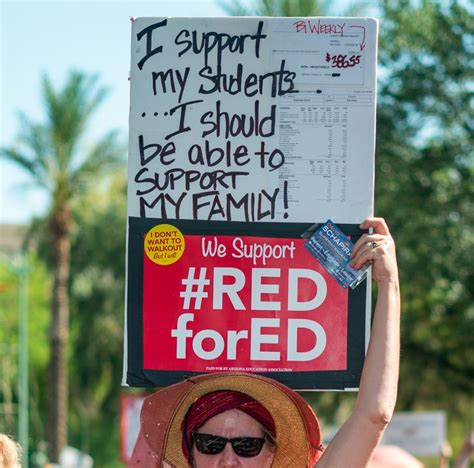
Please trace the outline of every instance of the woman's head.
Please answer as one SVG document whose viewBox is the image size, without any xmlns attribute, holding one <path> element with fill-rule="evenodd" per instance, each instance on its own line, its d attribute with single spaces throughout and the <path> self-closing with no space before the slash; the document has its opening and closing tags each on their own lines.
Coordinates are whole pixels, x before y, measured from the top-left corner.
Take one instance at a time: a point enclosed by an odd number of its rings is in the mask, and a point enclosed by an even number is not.
<svg viewBox="0 0 474 468">
<path fill-rule="evenodd" d="M 275 449 L 276 432 L 274 420 L 268 410 L 261 404 L 250 396 L 240 392 L 228 390 L 222 390 L 209 393 L 202 396 L 190 406 L 182 425 L 183 436 L 182 449 L 190 464 L 197 468 L 206 467 L 234 466 L 249 467 L 270 467 L 272 462 Z"/>
<path fill-rule="evenodd" d="M 163 389 L 148 397 L 142 406 L 140 431 L 129 466 L 162 467 L 183 467 L 191 463 L 198 464 L 200 455 L 209 450 L 229 453 L 246 450 L 253 454 L 260 442 L 250 439 L 264 439 L 258 456 L 268 461 L 273 468 L 286 468 L 290 466 L 313 466 L 321 454 L 319 424 L 313 411 L 300 395 L 277 381 L 258 375 L 238 373 L 216 373 L 197 376 Z M 230 457 L 227 466 L 253 466 L 235 464 L 235 460 Z M 222 466 L 210 464 L 208 460 L 204 466 Z M 220 433 L 211 433 L 219 430 L 225 431 Z M 209 438 L 208 435 L 220 437 Z"/>
</svg>

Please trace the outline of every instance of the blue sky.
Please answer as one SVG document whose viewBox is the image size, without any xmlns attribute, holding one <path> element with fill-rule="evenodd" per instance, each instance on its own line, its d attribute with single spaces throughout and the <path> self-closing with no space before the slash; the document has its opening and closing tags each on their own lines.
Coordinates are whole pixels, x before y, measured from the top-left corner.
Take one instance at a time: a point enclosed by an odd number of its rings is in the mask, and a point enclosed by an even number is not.
<svg viewBox="0 0 474 468">
<path fill-rule="evenodd" d="M 19 129 L 18 110 L 37 120 L 44 119 L 40 90 L 41 74 L 47 72 L 55 85 L 61 86 L 70 69 L 78 69 L 86 72 L 99 74 L 101 83 L 109 89 L 109 94 L 92 122 L 90 136 L 99 135 L 112 128 L 119 128 L 125 141 L 127 136 L 129 96 L 128 76 L 130 56 L 130 16 L 225 16 L 223 11 L 214 0 L 156 0 L 143 2 L 135 1 L 71 1 L 65 0 L 52 2 L 38 1 L 0 1 L 0 45 L 1 49 L 0 122 L 0 146 L 13 144 Z M 12 164 L 0 158 L 0 223 L 26 223 L 34 215 L 44 214 L 48 199 L 43 193 L 33 188 L 27 176 Z"/>
</svg>

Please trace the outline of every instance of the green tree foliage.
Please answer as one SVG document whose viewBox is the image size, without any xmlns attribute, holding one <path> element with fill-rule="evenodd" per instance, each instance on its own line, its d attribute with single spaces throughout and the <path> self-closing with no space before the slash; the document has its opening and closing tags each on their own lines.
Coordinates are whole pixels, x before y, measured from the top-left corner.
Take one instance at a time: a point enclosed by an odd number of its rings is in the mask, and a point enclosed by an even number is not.
<svg viewBox="0 0 474 468">
<path fill-rule="evenodd" d="M 34 252 L 27 256 L 28 294 L 28 324 L 29 383 L 30 439 L 34 441 L 42 440 L 46 437 L 44 421 L 45 393 L 39 390 L 47 387 L 47 365 L 49 357 L 48 338 L 48 333 L 50 298 L 49 290 L 52 282 L 51 277 L 44 263 Z M 0 431 L 17 435 L 16 407 L 18 400 L 17 388 L 18 376 L 18 315 L 19 275 L 18 266 L 12 259 L 1 256 L 0 261 L 0 352 L 1 359 L 0 400 L 1 405 L 0 418 Z"/>
<path fill-rule="evenodd" d="M 320 16 L 327 12 L 331 2 L 327 0 L 263 0 L 250 4 L 240 1 L 230 1 L 220 0 L 220 4 L 230 16 L 266 16 L 279 17 L 314 16 Z"/>
<path fill-rule="evenodd" d="M 251 2 L 243 0 L 218 0 L 218 2 L 227 14 L 231 16 L 258 16 L 281 17 L 304 17 L 332 15 L 333 16 L 355 16 L 361 13 L 368 2 L 359 1 L 348 5 L 344 1 L 316 0 L 263 0 Z M 344 10 L 340 9 L 344 6 Z"/>
<path fill-rule="evenodd" d="M 123 466 L 119 460 L 119 401 L 122 366 L 125 268 L 126 170 L 123 164 L 72 205 L 75 226 L 71 234 L 70 315 L 69 372 L 69 415 L 68 422 L 69 444 L 93 456 L 95 466 L 107 468 Z M 52 253 L 46 230 L 41 229 L 45 221 L 38 218 L 33 224 L 31 231 L 37 232 L 38 253 L 45 263 L 52 269 Z M 35 373 L 37 380 L 30 383 L 32 387 L 47 388 L 47 382 Z M 43 418 L 43 430 L 47 429 L 45 401 L 40 400 L 40 413 Z M 35 447 L 44 437 L 35 437 Z"/>
<path fill-rule="evenodd" d="M 472 40 L 474 17 L 460 2 L 422 2 L 415 5 L 406 1 L 385 1 L 383 7 L 380 47 L 381 78 L 378 115 L 376 209 L 388 217 L 397 241 L 404 302 L 402 364 L 399 405 L 405 409 L 428 407 L 447 409 L 454 418 L 465 418 L 474 376 L 474 353 L 472 349 L 472 337 L 474 333 L 474 287 L 473 184 L 473 126 L 474 44 Z"/>
<path fill-rule="evenodd" d="M 50 335 L 50 355 L 48 392 L 49 396 L 48 415 L 48 442 L 51 461 L 58 462 L 60 450 L 67 444 L 67 422 L 68 382 L 67 351 L 69 339 L 69 282 L 70 240 L 74 224 L 72 204 L 86 193 L 91 184 L 119 161 L 124 149 L 118 144 L 116 132 L 111 132 L 91 146 L 85 149 L 84 140 L 88 123 L 105 96 L 105 90 L 97 86 L 97 77 L 89 77 L 79 72 L 71 72 L 63 88 L 56 90 L 47 76 L 43 77 L 42 88 L 46 117 L 43 123 L 32 122 L 26 115 L 20 115 L 21 127 L 17 144 L 11 147 L 1 149 L 1 155 L 15 163 L 29 174 L 36 185 L 44 189 L 50 197 L 50 206 L 48 218 L 49 237 L 51 244 L 54 277 L 52 289 Z"/>
<path fill-rule="evenodd" d="M 126 183 L 125 168 L 118 173 L 99 191 L 93 193 L 75 208 L 76 221 L 80 227 L 72 239 L 72 255 L 75 260 L 71 266 L 72 280 L 71 323 L 73 354 L 79 358 L 71 360 L 71 429 L 74 433 L 74 444 L 93 455 L 97 467 L 117 466 L 118 461 L 118 431 L 119 427 L 118 412 L 123 350 L 123 332 L 125 263 Z"/>
</svg>

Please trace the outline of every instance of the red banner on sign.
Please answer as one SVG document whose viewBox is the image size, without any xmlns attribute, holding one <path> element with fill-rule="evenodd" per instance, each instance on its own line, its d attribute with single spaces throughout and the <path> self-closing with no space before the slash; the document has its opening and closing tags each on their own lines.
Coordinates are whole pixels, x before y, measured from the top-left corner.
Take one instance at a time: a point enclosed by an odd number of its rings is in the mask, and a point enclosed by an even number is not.
<svg viewBox="0 0 474 468">
<path fill-rule="evenodd" d="M 182 235 L 179 229 L 170 226 L 166 229 L 148 233 L 145 239 L 143 266 L 143 369 L 200 372 L 234 370 L 256 372 L 335 371 L 347 369 L 348 291 L 342 288 L 316 261 L 304 248 L 302 239 L 223 235 Z"/>
</svg>

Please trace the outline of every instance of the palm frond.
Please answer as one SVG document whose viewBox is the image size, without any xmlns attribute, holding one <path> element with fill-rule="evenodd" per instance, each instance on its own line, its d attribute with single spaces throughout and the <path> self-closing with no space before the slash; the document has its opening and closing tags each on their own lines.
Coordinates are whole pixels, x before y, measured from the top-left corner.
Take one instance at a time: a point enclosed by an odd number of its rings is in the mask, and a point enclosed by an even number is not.
<svg viewBox="0 0 474 468">
<path fill-rule="evenodd" d="M 60 209 L 62 205 L 67 206 L 75 196 L 82 193 L 81 188 L 86 186 L 87 178 L 96 179 L 100 172 L 108 166 L 112 166 L 125 152 L 123 147 L 116 142 L 117 132 L 111 132 L 93 146 L 91 151 L 84 153 L 83 147 L 86 128 L 92 114 L 102 102 L 106 93 L 105 88 L 98 86 L 97 76 L 90 76 L 77 71 L 71 71 L 63 87 L 56 89 L 48 76 L 44 75 L 42 79 L 42 89 L 46 115 L 45 121 L 38 123 L 31 120 L 24 114 L 19 114 L 20 130 L 16 146 L 0 149 L 2 156 L 15 163 L 29 173 L 36 184 L 47 189 L 51 196 L 52 205 L 51 210 Z"/>
<path fill-rule="evenodd" d="M 34 160 L 36 170 L 43 173 L 43 176 L 46 180 L 56 169 L 53 155 L 54 153 L 54 148 L 52 147 L 49 130 L 43 125 L 32 122 L 30 120 L 25 114 L 20 113 L 19 116 L 21 131 L 18 137 L 18 142 L 26 148 L 32 154 L 30 159 Z"/>
<path fill-rule="evenodd" d="M 91 114 L 95 111 L 102 102 L 106 94 L 105 88 L 97 86 L 97 75 L 89 76 L 77 71 L 72 71 L 64 87 L 60 91 L 55 90 L 48 76 L 43 76 L 43 91 L 48 117 L 49 128 L 52 136 L 52 142 L 54 146 L 58 164 L 59 170 L 67 170 L 71 167 L 77 148 L 81 141 Z"/>
<path fill-rule="evenodd" d="M 44 172 L 38 170 L 38 166 L 37 161 L 33 160 L 29 157 L 13 147 L 2 147 L 0 150 L 0 156 L 18 165 L 29 173 L 29 174 L 33 179 L 36 184 L 43 188 L 48 189 L 49 187 L 48 180 L 44 176 Z"/>
<path fill-rule="evenodd" d="M 218 5 L 230 16 L 254 16 L 258 15 L 257 9 L 254 7 L 249 7 L 245 5 L 242 1 L 238 0 L 218 0 Z"/>
<path fill-rule="evenodd" d="M 84 161 L 75 169 L 71 175 L 71 183 L 75 188 L 79 189 L 84 187 L 86 183 L 95 181 L 99 177 L 107 176 L 108 173 L 114 170 L 122 164 L 125 170 L 125 162 L 126 146 L 116 142 L 118 139 L 118 132 L 114 130 L 107 134 L 92 147 Z"/>
<path fill-rule="evenodd" d="M 259 14 L 263 16 L 281 16 L 281 13 L 279 13 L 279 10 L 281 6 L 281 0 L 276 0 L 276 2 L 272 2 L 271 0 L 262 0 L 261 4 L 258 8 Z"/>
<path fill-rule="evenodd" d="M 368 15 L 371 10 L 376 10 L 377 6 L 373 4 L 373 3 L 369 1 L 364 1 L 366 2 L 361 2 L 352 4 L 345 10 L 344 15 L 346 16 L 353 17 L 364 16 Z"/>
<path fill-rule="evenodd" d="M 330 2 L 327 0 L 260 0 L 255 2 L 251 5 L 247 5 L 241 0 L 219 0 L 219 5 L 231 16 L 258 16 L 281 17 L 291 17 L 322 16 L 327 15 L 330 10 Z"/>
</svg>

